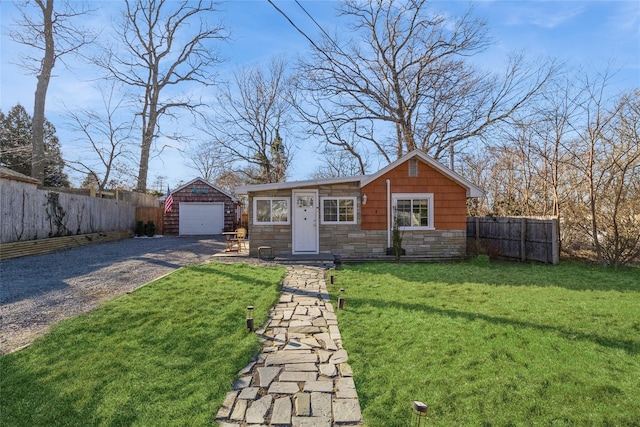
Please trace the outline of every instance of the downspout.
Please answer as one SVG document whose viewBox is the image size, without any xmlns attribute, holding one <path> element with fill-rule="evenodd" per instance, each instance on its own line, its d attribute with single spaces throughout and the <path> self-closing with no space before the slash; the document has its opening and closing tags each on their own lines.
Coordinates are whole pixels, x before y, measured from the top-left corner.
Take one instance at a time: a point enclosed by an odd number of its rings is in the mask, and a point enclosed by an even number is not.
<svg viewBox="0 0 640 427">
<path fill-rule="evenodd" d="M 387 198 L 386 196 L 387 202 L 387 248 L 391 248 L 391 229 L 392 215 L 391 211 L 392 211 L 390 192 L 390 179 L 387 179 L 386 182 Z"/>
</svg>

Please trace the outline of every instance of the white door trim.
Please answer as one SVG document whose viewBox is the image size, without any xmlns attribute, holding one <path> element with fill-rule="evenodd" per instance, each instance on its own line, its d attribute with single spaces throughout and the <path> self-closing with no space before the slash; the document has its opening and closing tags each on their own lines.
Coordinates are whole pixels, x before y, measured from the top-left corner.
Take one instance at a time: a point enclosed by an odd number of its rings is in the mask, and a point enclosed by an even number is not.
<svg viewBox="0 0 640 427">
<path fill-rule="evenodd" d="M 292 222 L 292 254 L 319 254 L 319 203 L 318 190 L 311 189 L 309 190 L 292 190 L 291 212 Z M 296 210 L 306 208 L 298 208 L 296 196 L 301 194 L 313 195 L 313 207 L 308 207 L 306 212 Z"/>
</svg>

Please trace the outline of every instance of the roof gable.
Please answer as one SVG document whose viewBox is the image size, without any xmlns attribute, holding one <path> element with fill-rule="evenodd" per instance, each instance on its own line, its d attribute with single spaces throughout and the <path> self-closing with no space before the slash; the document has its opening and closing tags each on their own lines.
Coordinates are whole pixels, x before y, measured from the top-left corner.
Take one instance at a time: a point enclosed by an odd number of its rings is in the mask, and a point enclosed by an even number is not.
<svg viewBox="0 0 640 427">
<path fill-rule="evenodd" d="M 391 163 L 374 174 L 368 175 L 361 181 L 361 187 L 366 185 L 384 175 L 397 167 L 401 164 L 415 157 L 418 158 L 445 176 L 456 182 L 467 190 L 467 197 L 483 197 L 485 193 L 483 190 L 460 175 L 424 153 L 420 150 L 416 149 L 406 154 L 397 160 Z"/>
<path fill-rule="evenodd" d="M 174 193 L 178 192 L 192 185 L 196 182 L 199 181 L 213 189 L 227 196 L 233 200 L 236 201 L 236 197 L 233 196 L 233 195 L 226 191 L 215 186 L 206 180 L 200 177 L 198 177 L 181 186 L 177 188 L 170 192 Z"/>
</svg>

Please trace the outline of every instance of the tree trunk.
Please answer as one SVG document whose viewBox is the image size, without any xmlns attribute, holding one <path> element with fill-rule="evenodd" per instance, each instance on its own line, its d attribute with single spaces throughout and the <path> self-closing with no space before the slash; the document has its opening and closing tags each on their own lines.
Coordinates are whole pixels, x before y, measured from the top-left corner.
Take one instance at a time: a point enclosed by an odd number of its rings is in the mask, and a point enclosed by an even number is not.
<svg viewBox="0 0 640 427">
<path fill-rule="evenodd" d="M 150 151 L 154 136 L 157 122 L 157 116 L 153 108 L 151 108 L 146 126 L 143 126 L 141 150 L 139 168 L 137 186 L 136 191 L 143 193 L 147 192 L 147 184 L 150 155 Z"/>
<path fill-rule="evenodd" d="M 151 146 L 156 132 L 156 128 L 159 114 L 158 109 L 158 103 L 159 93 L 157 64 L 148 71 L 147 86 L 145 92 L 145 100 L 142 115 L 142 138 L 140 159 L 137 186 L 136 192 L 146 193 Z"/>
<path fill-rule="evenodd" d="M 45 51 L 44 56 L 41 62 L 40 72 L 37 77 L 37 85 L 34 100 L 34 110 L 32 124 L 32 165 L 31 176 L 39 180 L 44 183 L 45 174 L 44 131 L 45 110 L 46 98 L 47 92 L 52 70 L 55 64 L 55 59 L 52 16 L 54 0 L 47 0 L 45 5 L 41 0 L 37 2 L 43 13 L 43 33 L 45 40 Z"/>
<path fill-rule="evenodd" d="M 596 136 L 591 134 L 591 143 L 590 147 L 587 173 L 588 171 L 589 191 L 589 197 L 591 220 L 591 229 L 594 246 L 598 263 L 604 264 L 604 261 L 598 235 L 599 231 L 597 219 L 598 218 L 597 205 L 597 198 L 595 185 L 595 173 L 594 169 L 595 155 L 595 142 Z"/>
</svg>

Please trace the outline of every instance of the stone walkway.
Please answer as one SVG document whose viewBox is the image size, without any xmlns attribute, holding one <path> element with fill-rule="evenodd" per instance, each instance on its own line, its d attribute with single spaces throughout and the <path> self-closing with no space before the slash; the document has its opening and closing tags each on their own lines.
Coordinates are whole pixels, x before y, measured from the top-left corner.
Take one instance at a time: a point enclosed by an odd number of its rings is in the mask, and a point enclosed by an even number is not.
<svg viewBox="0 0 640 427">
<path fill-rule="evenodd" d="M 279 426 L 306 427 L 362 426 L 362 416 L 347 353 L 343 348 L 334 308 L 329 301 L 323 269 L 309 266 L 290 266 L 284 280 L 280 301 L 270 312 L 271 317 L 265 327 L 256 332 L 261 336 L 263 349 L 257 359 L 242 370 L 217 415 L 216 420 L 221 427 L 238 427 Z"/>
</svg>

